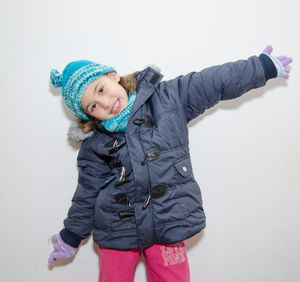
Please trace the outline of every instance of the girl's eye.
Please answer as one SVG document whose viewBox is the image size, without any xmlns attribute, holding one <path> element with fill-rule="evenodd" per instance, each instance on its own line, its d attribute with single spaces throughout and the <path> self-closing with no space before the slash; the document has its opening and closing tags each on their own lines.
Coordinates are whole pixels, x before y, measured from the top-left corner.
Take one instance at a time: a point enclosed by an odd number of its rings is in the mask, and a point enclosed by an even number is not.
<svg viewBox="0 0 300 282">
<path fill-rule="evenodd" d="M 100 91 L 102 93 L 104 88 L 103 87 L 99 89 L 99 93 Z"/>
</svg>

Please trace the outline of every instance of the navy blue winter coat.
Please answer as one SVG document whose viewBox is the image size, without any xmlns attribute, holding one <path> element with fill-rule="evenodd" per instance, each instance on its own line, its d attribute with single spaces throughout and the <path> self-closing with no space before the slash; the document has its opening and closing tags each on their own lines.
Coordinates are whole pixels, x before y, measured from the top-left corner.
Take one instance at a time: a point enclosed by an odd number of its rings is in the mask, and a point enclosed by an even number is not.
<svg viewBox="0 0 300 282">
<path fill-rule="evenodd" d="M 241 60 L 207 68 L 199 72 L 191 72 L 167 81 L 161 81 L 163 75 L 151 66 L 136 74 L 137 84 L 137 96 L 132 108 L 128 122 L 126 133 L 113 133 L 108 131 L 99 123 L 96 131 L 82 142 L 77 160 L 79 172 L 78 183 L 67 217 L 64 221 L 65 228 L 60 233 L 64 241 L 76 248 L 82 239 L 87 238 L 93 229 L 94 242 L 104 247 L 115 249 L 129 249 L 138 248 L 142 250 L 156 243 L 171 243 L 184 240 L 200 232 L 206 226 L 206 218 L 203 208 L 200 189 L 194 177 L 189 149 L 188 123 L 221 100 L 233 99 L 252 89 L 264 86 L 267 80 L 265 66 L 260 57 L 253 56 L 245 60 Z"/>
</svg>

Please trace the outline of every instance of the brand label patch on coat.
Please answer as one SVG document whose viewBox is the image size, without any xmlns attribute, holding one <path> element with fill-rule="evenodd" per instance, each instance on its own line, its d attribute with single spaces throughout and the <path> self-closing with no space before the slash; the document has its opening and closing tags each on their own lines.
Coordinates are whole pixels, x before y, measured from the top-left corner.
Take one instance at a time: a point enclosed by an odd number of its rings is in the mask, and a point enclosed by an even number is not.
<svg viewBox="0 0 300 282">
<path fill-rule="evenodd" d="M 150 80 L 150 84 L 151 82 L 154 86 L 155 84 L 159 78 L 159 75 L 155 73 L 155 75 L 154 73 Z"/>
<path fill-rule="evenodd" d="M 172 265 L 180 263 L 185 261 L 186 260 L 185 257 L 184 253 L 185 253 L 183 245 L 183 242 L 178 242 L 178 243 L 167 245 L 169 246 L 161 246 L 162 253 L 162 257 L 164 261 L 164 266 Z"/>
</svg>

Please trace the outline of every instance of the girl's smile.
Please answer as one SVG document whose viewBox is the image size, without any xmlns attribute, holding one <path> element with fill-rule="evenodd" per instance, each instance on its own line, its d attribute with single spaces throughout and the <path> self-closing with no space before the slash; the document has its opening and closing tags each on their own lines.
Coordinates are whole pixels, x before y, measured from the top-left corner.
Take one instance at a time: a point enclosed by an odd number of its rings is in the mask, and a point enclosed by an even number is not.
<svg viewBox="0 0 300 282">
<path fill-rule="evenodd" d="M 121 103 L 119 99 L 116 99 L 118 100 L 114 103 L 112 113 L 114 114 L 118 114 L 121 107 Z"/>
</svg>

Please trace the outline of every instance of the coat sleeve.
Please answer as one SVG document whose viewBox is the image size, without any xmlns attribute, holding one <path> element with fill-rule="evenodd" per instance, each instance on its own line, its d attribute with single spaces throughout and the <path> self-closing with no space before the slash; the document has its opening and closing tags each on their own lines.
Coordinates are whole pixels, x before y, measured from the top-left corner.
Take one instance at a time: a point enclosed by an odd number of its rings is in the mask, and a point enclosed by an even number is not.
<svg viewBox="0 0 300 282">
<path fill-rule="evenodd" d="M 95 202 L 100 190 L 101 186 L 110 174 L 111 169 L 106 160 L 102 158 L 91 150 L 87 145 L 87 143 L 83 142 L 80 149 L 77 159 L 78 171 L 78 182 L 77 187 L 72 199 L 72 204 L 69 209 L 67 218 L 64 221 L 65 229 L 60 232 L 62 239 L 68 244 L 74 247 L 78 246 L 81 240 L 87 238 L 93 229 L 94 219 L 94 210 Z"/>
<path fill-rule="evenodd" d="M 186 113 L 187 123 L 201 114 L 207 109 L 215 105 L 221 100 L 227 100 L 237 98 L 248 91 L 266 85 L 266 80 L 263 65 L 257 56 L 252 56 L 245 60 L 240 60 L 210 67 L 198 72 L 191 72 L 185 75 L 181 75 L 171 80 L 161 82 L 164 92 L 174 92 L 182 105 Z"/>
</svg>

